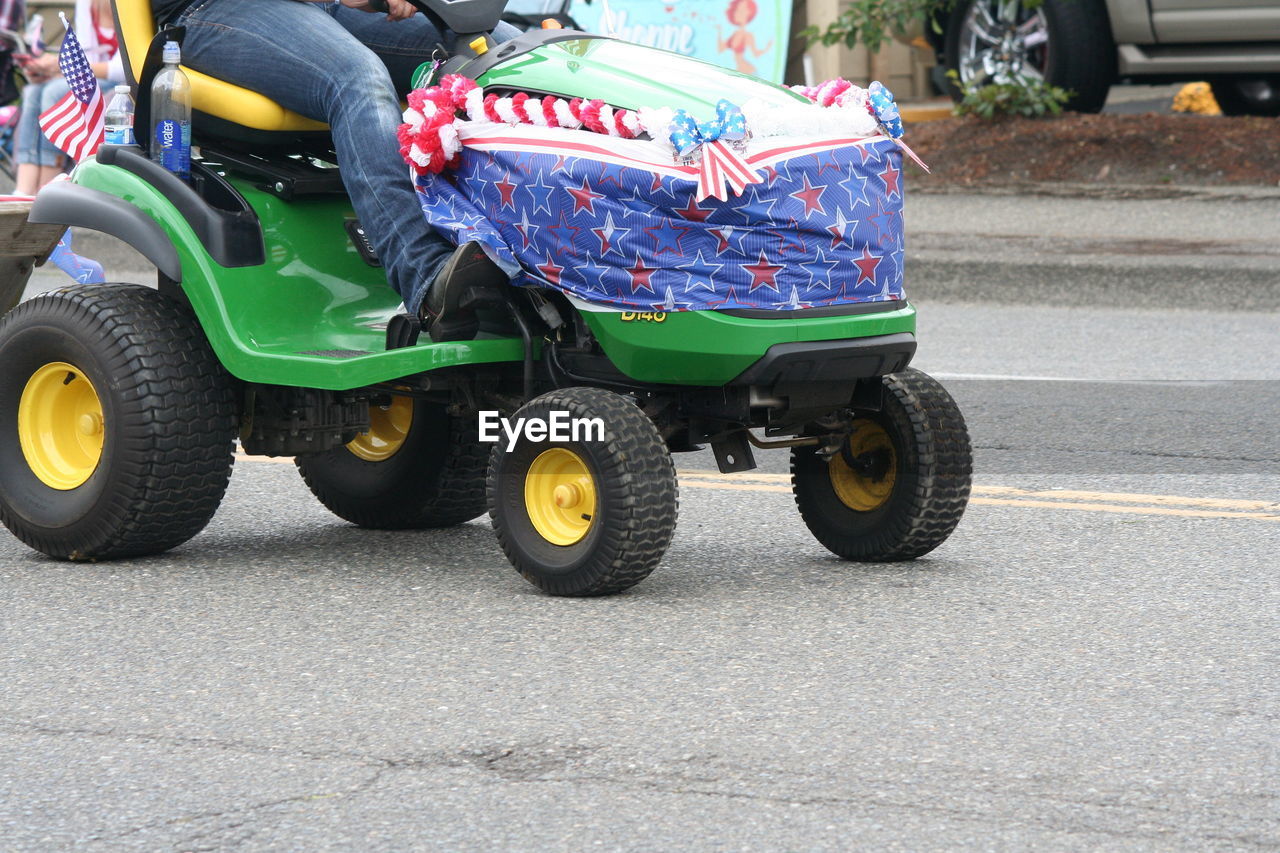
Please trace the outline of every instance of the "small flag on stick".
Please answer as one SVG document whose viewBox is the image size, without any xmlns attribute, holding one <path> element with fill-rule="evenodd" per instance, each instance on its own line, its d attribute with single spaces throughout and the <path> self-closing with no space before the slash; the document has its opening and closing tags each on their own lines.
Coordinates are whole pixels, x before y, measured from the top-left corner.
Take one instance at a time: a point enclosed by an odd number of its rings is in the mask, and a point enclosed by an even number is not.
<svg viewBox="0 0 1280 853">
<path fill-rule="evenodd" d="M 39 116 L 39 125 L 51 142 L 78 162 L 95 154 L 104 139 L 104 115 L 105 105 L 98 83 L 87 58 L 65 16 L 60 14 L 67 31 L 59 56 L 59 67 L 70 88 L 68 94 Z"/>
</svg>

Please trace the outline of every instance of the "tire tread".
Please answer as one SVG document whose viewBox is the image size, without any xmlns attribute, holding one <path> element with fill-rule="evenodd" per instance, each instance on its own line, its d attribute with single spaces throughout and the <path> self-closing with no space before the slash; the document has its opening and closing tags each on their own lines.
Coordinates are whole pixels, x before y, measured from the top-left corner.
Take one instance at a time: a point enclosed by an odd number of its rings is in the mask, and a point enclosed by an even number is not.
<svg viewBox="0 0 1280 853">
<path fill-rule="evenodd" d="M 891 562 L 915 559 L 937 548 L 952 534 L 964 513 L 971 491 L 972 453 L 968 432 L 962 414 L 942 385 L 923 372 L 911 368 L 883 377 L 884 389 L 904 411 L 911 425 L 911 440 L 918 463 L 918 474 L 902 509 L 889 517 L 879 529 L 864 537 L 851 537 L 831 528 L 829 520 L 803 496 L 799 480 L 802 476 L 799 453 L 792 454 L 791 481 L 798 509 L 807 526 L 824 547 L 843 558 L 856 561 Z"/>
<path fill-rule="evenodd" d="M 489 466 L 490 513 L 500 546 L 520 573 L 537 587 L 555 595 L 584 597 L 616 594 L 641 582 L 656 569 L 671 542 L 678 515 L 678 491 L 673 461 L 655 426 L 636 405 L 632 398 L 595 388 L 581 387 L 553 391 L 536 399 L 551 410 L 564 410 L 576 415 L 602 418 L 605 425 L 605 439 L 611 450 L 605 470 L 599 471 L 602 482 L 618 484 L 621 498 L 614 501 L 613 510 L 623 523 L 608 526 L 585 570 L 560 578 L 531 571 L 520 549 L 495 509 L 501 458 L 495 451 Z"/>
<path fill-rule="evenodd" d="M 93 534 L 80 544 L 67 543 L 57 532 L 36 529 L 0 501 L 0 521 L 31 547 L 52 556 L 81 561 L 116 559 L 164 552 L 192 538 L 209 523 L 225 492 L 233 465 L 236 416 L 232 380 L 212 352 L 189 308 L 141 284 L 76 285 L 44 294 L 19 305 L 6 319 L 6 325 L 42 321 L 72 329 L 103 356 L 102 370 L 112 378 L 123 418 L 114 427 L 122 432 L 121 452 L 114 458 L 111 487 L 103 496 Z"/>
</svg>

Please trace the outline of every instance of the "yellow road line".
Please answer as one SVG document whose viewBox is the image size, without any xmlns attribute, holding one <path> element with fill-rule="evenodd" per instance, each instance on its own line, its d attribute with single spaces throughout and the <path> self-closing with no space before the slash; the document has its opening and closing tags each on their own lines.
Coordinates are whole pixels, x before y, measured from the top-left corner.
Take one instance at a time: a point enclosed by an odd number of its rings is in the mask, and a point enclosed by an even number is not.
<svg viewBox="0 0 1280 853">
<path fill-rule="evenodd" d="M 1280 514 L 1248 512 L 1233 512 L 1174 508 L 1159 506 L 1131 506 L 1059 501 L 1048 501 L 1021 499 L 1007 499 L 976 497 L 971 499 L 970 504 L 980 505 L 1078 510 L 1083 511 L 1112 513 L 1207 518 L 1218 518 L 1247 519 L 1280 522 Z"/>
<path fill-rule="evenodd" d="M 1188 497 L 1156 494 L 1098 492 L 1063 490 L 1028 490 L 1012 487 L 984 486 L 973 489 L 975 494 L 1069 500 L 1098 500 L 1122 503 L 1137 503 L 1163 505 L 1198 506 L 1223 509 L 1280 511 L 1280 501 Z"/>
<path fill-rule="evenodd" d="M 790 483 L 790 474 L 776 474 L 761 472 L 719 473 L 719 471 L 700 469 L 678 469 L 677 473 L 682 478 L 689 477 L 703 479 L 703 478 L 728 481 L 757 481 Z"/>
<path fill-rule="evenodd" d="M 973 495 L 1000 497 L 1021 497 L 1047 500 L 1090 501 L 1200 507 L 1231 510 L 1280 512 L 1280 501 L 1192 497 L 1160 494 L 1125 493 L 1067 490 L 1031 490 L 1008 486 L 974 485 Z M 696 482 L 771 483 L 787 484 L 785 488 L 769 490 L 789 491 L 790 475 L 759 472 L 748 472 L 725 474 L 708 470 L 678 470 L 682 481 Z"/>
<path fill-rule="evenodd" d="M 703 480 L 680 477 L 679 481 L 682 486 L 695 488 L 718 489 L 742 491 L 759 491 L 788 493 L 792 491 L 790 486 L 775 485 L 741 482 L 722 482 L 710 480 Z"/>
<path fill-rule="evenodd" d="M 978 505 L 1197 518 L 1244 519 L 1280 522 L 1280 502 L 1256 500 L 1187 497 L 1168 495 L 1061 490 L 1041 491 L 1002 486 L 975 486 L 970 504 Z M 754 492 L 791 493 L 790 475 L 763 472 L 746 472 L 723 474 L 717 471 L 694 469 L 682 469 L 677 472 L 682 486 L 689 488 Z M 292 464 L 293 458 L 253 456 L 238 452 L 235 458 L 240 461 Z"/>
<path fill-rule="evenodd" d="M 973 505 L 1042 508 L 1115 513 L 1206 518 L 1234 518 L 1270 521 L 1280 521 L 1280 513 L 1199 510 L 1164 506 L 1133 506 L 1053 500 L 1039 500 L 1024 498 L 996 498 L 976 496 L 969 501 Z M 791 493 L 789 486 L 741 482 L 722 482 L 681 477 L 680 483 L 682 487 L 723 490 Z M 1104 500 L 1108 497 L 1108 493 L 1071 493 L 1095 495 Z M 1126 501 L 1135 500 L 1142 496 L 1125 494 Z M 1260 507 L 1272 506 L 1263 502 L 1240 502 L 1254 504 Z M 1196 505 L 1195 499 L 1187 499 L 1185 503 Z M 976 487 L 973 494 L 978 495 L 984 491 Z M 1171 496 L 1149 496 L 1153 498 L 1167 498 Z M 1001 491 L 1004 487 L 991 487 Z M 1027 492 L 1031 496 L 1041 493 Z"/>
</svg>

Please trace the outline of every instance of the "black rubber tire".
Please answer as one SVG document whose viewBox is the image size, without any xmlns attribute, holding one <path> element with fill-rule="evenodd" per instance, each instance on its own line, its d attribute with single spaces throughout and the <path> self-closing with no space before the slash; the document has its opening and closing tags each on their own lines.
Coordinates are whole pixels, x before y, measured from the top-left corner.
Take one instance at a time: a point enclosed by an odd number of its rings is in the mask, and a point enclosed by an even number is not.
<svg viewBox="0 0 1280 853">
<path fill-rule="evenodd" d="M 946 390 L 928 375 L 910 368 L 884 377 L 884 405 L 880 412 L 859 414 L 878 423 L 890 437 L 896 458 L 896 477 L 892 491 L 883 505 L 871 511 L 852 510 L 835 493 L 827 463 L 813 447 L 799 447 L 792 451 L 792 486 L 801 517 L 819 542 L 841 558 L 863 562 L 890 562 L 914 559 L 935 549 L 951 535 L 964 513 L 971 489 L 972 455 L 966 426 L 960 411 Z"/>
<path fill-rule="evenodd" d="M 1215 99 L 1225 116 L 1241 116 L 1250 115 L 1271 117 L 1280 116 L 1280 75 L 1264 75 L 1253 79 L 1233 78 L 1213 79 L 1210 83 Z"/>
<path fill-rule="evenodd" d="M 1045 0 L 1041 7 L 1045 12 L 1049 34 L 1046 83 L 1074 92 L 1065 109 L 1089 113 L 1099 112 L 1105 104 L 1108 93 L 1117 76 L 1117 54 L 1105 5 L 1101 0 Z M 948 70 L 958 70 L 960 28 L 963 20 L 974 3 L 984 0 L 958 0 L 947 20 L 944 36 L 943 56 Z M 949 86 L 949 94 L 958 102 L 960 93 L 953 81 Z"/>
<path fill-rule="evenodd" d="M 494 449 L 488 475 L 490 514 L 499 543 L 516 570 L 541 590 L 557 596 L 598 596 L 622 592 L 646 578 L 658 566 L 673 536 L 678 512 L 678 495 L 674 465 L 657 428 L 630 397 L 594 388 L 573 388 L 543 394 L 517 411 L 515 418 L 547 418 L 552 411 L 567 411 L 570 417 L 599 418 L 604 422 L 604 441 L 556 442 L 531 442 L 522 437 L 508 453 L 504 444 Z M 524 484 L 530 465 L 543 451 L 557 446 L 571 450 L 586 462 L 597 490 L 597 506 L 593 522 L 584 539 L 565 547 L 549 542 L 534 528 L 525 505 Z"/>
<path fill-rule="evenodd" d="M 27 545 L 49 556 L 79 561 L 102 560 L 160 553 L 187 541 L 205 527 L 223 498 L 233 464 L 237 423 L 232 380 L 215 357 L 190 310 L 150 288 L 136 285 L 109 284 L 66 288 L 23 302 L 0 321 L 0 521 Z M 17 411 L 23 390 L 37 369 L 52 362 L 66 362 L 79 369 L 92 384 L 102 404 L 104 444 L 97 467 L 87 481 L 72 490 L 55 490 L 36 477 L 21 449 L 17 432 Z"/>
<path fill-rule="evenodd" d="M 411 425 L 399 451 L 383 461 L 367 461 L 343 446 L 318 455 L 298 457 L 295 461 L 305 483 L 320 502 L 334 514 L 358 526 L 374 529 L 424 529 L 445 527 L 464 523 L 482 515 L 486 508 L 486 469 L 491 445 L 479 443 L 475 419 L 451 418 L 443 405 L 415 399 Z"/>
</svg>

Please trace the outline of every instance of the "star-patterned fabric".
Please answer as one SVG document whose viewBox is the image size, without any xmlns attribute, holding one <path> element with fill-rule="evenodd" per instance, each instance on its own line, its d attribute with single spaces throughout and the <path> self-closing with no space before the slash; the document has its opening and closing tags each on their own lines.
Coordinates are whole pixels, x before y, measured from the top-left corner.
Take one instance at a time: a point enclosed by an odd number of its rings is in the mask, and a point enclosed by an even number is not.
<svg viewBox="0 0 1280 853">
<path fill-rule="evenodd" d="M 712 197 L 696 203 L 697 168 L 673 166 L 659 155 L 640 156 L 652 143 L 610 140 L 595 136 L 590 145 L 560 144 L 560 140 L 582 138 L 583 132 L 505 128 L 486 136 L 470 135 L 456 171 L 418 179 L 418 191 L 428 223 L 455 243 L 479 240 L 520 285 L 549 286 L 596 305 L 622 310 L 673 311 L 743 308 L 784 310 L 903 299 L 902 155 L 889 139 L 756 142 L 745 158 L 765 180 L 723 203 Z"/>
</svg>

